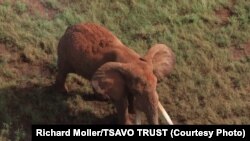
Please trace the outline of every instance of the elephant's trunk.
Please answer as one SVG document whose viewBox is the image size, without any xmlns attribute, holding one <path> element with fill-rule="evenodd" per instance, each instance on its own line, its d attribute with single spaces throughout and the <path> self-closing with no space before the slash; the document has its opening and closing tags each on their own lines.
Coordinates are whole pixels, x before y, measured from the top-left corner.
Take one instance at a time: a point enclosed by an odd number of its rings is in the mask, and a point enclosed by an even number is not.
<svg viewBox="0 0 250 141">
<path fill-rule="evenodd" d="M 151 124 L 155 125 L 159 124 L 158 102 L 159 101 L 158 96 L 158 94 L 154 92 L 150 93 L 147 93 L 143 95 L 136 96 L 135 98 L 134 105 L 135 103 L 136 120 L 136 124 L 141 124 L 141 112 L 145 113 L 148 123 Z"/>
</svg>

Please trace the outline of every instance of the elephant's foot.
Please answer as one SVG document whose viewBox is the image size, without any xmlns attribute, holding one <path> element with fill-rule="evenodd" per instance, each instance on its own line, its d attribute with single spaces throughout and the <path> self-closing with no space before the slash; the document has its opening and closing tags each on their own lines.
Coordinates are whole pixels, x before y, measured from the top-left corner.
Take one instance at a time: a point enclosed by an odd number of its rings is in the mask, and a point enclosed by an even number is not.
<svg viewBox="0 0 250 141">
<path fill-rule="evenodd" d="M 52 87 L 52 88 L 54 92 L 66 95 L 68 94 L 67 88 L 64 86 L 59 86 L 56 84 L 55 83 Z"/>
<path fill-rule="evenodd" d="M 135 124 L 137 125 L 141 125 L 142 124 L 141 121 L 141 114 L 143 114 L 139 111 L 136 111 L 135 120 Z"/>
<path fill-rule="evenodd" d="M 130 119 L 126 119 L 125 121 L 125 125 L 132 125 L 133 124 Z"/>
<path fill-rule="evenodd" d="M 121 117 L 123 118 L 119 117 L 121 115 L 118 115 L 118 117 L 117 124 L 120 125 L 132 125 L 135 123 L 131 122 L 134 120 L 130 120 L 134 118 L 130 116 L 132 115 L 128 115 L 127 117 Z"/>
</svg>

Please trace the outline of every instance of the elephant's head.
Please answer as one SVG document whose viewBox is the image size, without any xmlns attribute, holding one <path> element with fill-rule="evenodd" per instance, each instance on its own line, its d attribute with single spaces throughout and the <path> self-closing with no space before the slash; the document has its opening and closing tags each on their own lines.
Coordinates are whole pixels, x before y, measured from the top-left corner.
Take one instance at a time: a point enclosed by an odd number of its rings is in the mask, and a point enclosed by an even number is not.
<svg viewBox="0 0 250 141">
<path fill-rule="evenodd" d="M 143 57 L 128 63 L 113 62 L 109 62 L 101 66 L 95 73 L 92 79 L 92 84 L 96 92 L 100 94 L 107 95 L 113 100 L 116 106 L 118 114 L 118 119 L 120 115 L 120 123 L 126 123 L 128 110 L 128 106 L 132 104 L 136 112 L 141 111 L 145 113 L 149 123 L 152 124 L 158 124 L 158 108 L 162 111 L 162 107 L 159 101 L 158 95 L 156 90 L 157 82 L 170 73 L 174 66 L 175 62 L 175 57 L 173 53 L 170 48 L 165 45 L 161 44 L 157 44 L 150 48 L 146 55 Z"/>
</svg>

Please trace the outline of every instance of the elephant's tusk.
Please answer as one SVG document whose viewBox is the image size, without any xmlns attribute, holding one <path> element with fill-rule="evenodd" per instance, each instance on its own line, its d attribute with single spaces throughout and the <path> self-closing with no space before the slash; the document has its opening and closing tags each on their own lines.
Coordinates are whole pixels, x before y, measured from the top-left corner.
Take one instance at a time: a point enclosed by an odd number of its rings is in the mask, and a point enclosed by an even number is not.
<svg viewBox="0 0 250 141">
<path fill-rule="evenodd" d="M 135 118 L 136 122 L 136 125 L 141 125 L 141 112 L 140 111 L 136 111 L 136 118 L 135 116 L 136 120 Z"/>
<path fill-rule="evenodd" d="M 168 123 L 169 125 L 173 125 L 173 123 L 170 117 L 160 102 L 159 100 L 158 105 L 159 109 L 163 115 L 165 119 Z"/>
</svg>

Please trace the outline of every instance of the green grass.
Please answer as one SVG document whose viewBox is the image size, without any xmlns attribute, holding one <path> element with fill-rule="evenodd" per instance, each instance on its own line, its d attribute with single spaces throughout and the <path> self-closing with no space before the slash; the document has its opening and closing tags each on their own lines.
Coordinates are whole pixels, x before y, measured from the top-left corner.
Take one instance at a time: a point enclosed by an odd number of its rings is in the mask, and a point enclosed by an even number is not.
<svg viewBox="0 0 250 141">
<path fill-rule="evenodd" d="M 230 0 L 192 0 L 186 1 L 168 0 L 120 0 L 116 1 L 88 0 L 84 1 L 76 0 L 69 1 L 49 0 L 40 0 L 43 11 L 37 10 L 24 0 L 16 2 L 9 0 L 4 0 L 0 5 L 0 42 L 5 48 L 4 53 L 0 53 L 0 140 L 30 140 L 30 124 L 35 123 L 82 123 L 91 124 L 113 120 L 113 106 L 109 103 L 88 101 L 81 97 L 93 93 L 89 83 L 85 80 L 72 74 L 67 82 L 71 94 L 67 97 L 45 91 L 55 80 L 57 55 L 56 50 L 58 41 L 68 26 L 80 22 L 94 22 L 104 25 L 109 29 L 128 46 L 140 54 L 144 54 L 154 43 L 163 43 L 172 48 L 176 55 L 177 64 L 172 74 L 157 86 L 160 98 L 173 120 L 177 124 L 250 124 L 250 86 L 250 58 L 249 54 L 235 60 L 232 56 L 232 48 L 239 49 L 244 49 L 244 44 L 250 41 L 250 1 L 238 0 L 233 4 Z M 215 11 L 223 9 L 229 9 L 231 14 L 227 22 L 223 24 Z"/>
</svg>

